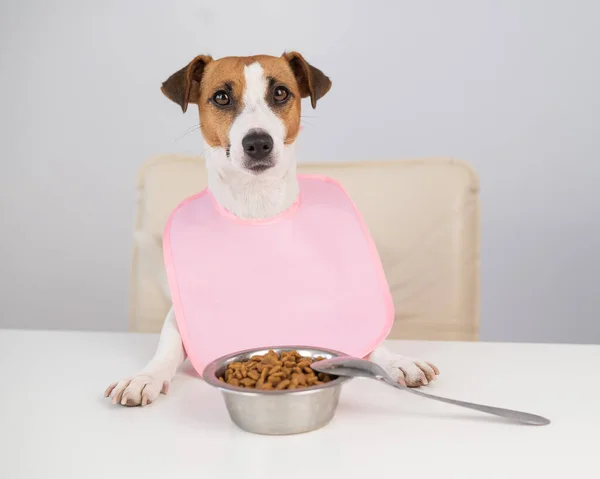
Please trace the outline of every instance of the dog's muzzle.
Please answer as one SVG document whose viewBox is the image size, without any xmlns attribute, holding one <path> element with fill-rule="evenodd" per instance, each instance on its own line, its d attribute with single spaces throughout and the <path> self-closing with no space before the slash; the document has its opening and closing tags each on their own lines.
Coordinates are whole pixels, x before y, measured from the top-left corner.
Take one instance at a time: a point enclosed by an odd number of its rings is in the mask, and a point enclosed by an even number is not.
<svg viewBox="0 0 600 479">
<path fill-rule="evenodd" d="M 272 153 L 274 144 L 273 139 L 269 134 L 261 130 L 252 130 L 242 140 L 242 145 L 245 155 L 245 167 L 251 171 L 259 173 L 274 166 Z"/>
</svg>

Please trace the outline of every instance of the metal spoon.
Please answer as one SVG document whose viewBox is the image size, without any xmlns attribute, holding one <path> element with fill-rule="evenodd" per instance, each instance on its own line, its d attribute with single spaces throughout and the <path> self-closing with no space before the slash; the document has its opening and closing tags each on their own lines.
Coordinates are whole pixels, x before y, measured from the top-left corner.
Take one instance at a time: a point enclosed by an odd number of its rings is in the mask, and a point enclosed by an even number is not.
<svg viewBox="0 0 600 479">
<path fill-rule="evenodd" d="M 423 397 L 499 416 L 519 421 L 531 425 L 546 425 L 550 424 L 550 420 L 540 416 L 518 411 L 483 405 L 431 395 L 402 385 L 393 380 L 380 366 L 370 361 L 349 357 L 339 357 L 330 359 L 322 360 L 314 363 L 310 366 L 314 371 L 325 373 L 336 376 L 353 377 L 363 377 L 377 380 L 395 388 L 407 391 Z"/>
</svg>

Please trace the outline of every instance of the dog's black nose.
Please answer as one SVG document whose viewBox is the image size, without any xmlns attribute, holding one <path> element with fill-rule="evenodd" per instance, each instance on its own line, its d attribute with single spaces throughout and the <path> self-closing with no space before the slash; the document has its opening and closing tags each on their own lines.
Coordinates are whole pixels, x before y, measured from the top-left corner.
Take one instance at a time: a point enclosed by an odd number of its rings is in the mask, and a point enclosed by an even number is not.
<svg viewBox="0 0 600 479">
<path fill-rule="evenodd" d="M 248 133 L 242 140 L 242 145 L 246 154 L 251 158 L 255 160 L 261 160 L 267 157 L 272 152 L 273 146 L 273 140 L 270 135 L 262 131 L 256 131 Z"/>
</svg>

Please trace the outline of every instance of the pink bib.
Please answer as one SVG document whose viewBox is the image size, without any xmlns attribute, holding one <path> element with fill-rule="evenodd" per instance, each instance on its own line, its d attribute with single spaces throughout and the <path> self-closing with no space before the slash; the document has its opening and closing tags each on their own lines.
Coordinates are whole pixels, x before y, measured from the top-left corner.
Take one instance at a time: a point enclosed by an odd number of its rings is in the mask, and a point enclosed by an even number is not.
<svg viewBox="0 0 600 479">
<path fill-rule="evenodd" d="M 278 217 L 260 221 L 241 220 L 222 208 L 208 189 L 187 199 L 171 214 L 164 235 L 165 261 L 174 310 L 185 350 L 199 375 L 209 362 L 221 356 L 245 349 L 291 345 L 299 345 L 334 349 L 356 357 L 365 357 L 383 341 L 391 329 L 394 315 L 392 299 L 378 254 L 367 228 L 352 201 L 341 185 L 330 178 L 298 175 L 300 194 L 297 202 L 286 212 Z"/>
</svg>

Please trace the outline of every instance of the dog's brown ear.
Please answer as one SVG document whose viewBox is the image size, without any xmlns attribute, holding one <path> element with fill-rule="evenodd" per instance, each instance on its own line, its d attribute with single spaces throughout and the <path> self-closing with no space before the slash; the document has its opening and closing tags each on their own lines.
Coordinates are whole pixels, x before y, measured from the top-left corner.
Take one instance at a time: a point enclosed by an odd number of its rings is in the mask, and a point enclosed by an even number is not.
<svg viewBox="0 0 600 479">
<path fill-rule="evenodd" d="M 303 98 L 310 96 L 313 109 L 316 108 L 317 101 L 325 95 L 330 90 L 332 83 L 330 79 L 320 70 L 312 66 L 304 59 L 300 53 L 296 52 L 283 53 L 283 57 L 287 60 L 293 71 L 300 89 L 300 93 Z"/>
<path fill-rule="evenodd" d="M 162 85 L 161 90 L 165 96 L 179 105 L 184 113 L 186 112 L 188 103 L 198 103 L 200 82 L 206 65 L 213 59 L 209 56 L 201 55 L 195 58 L 186 66 L 170 76 Z"/>
</svg>

